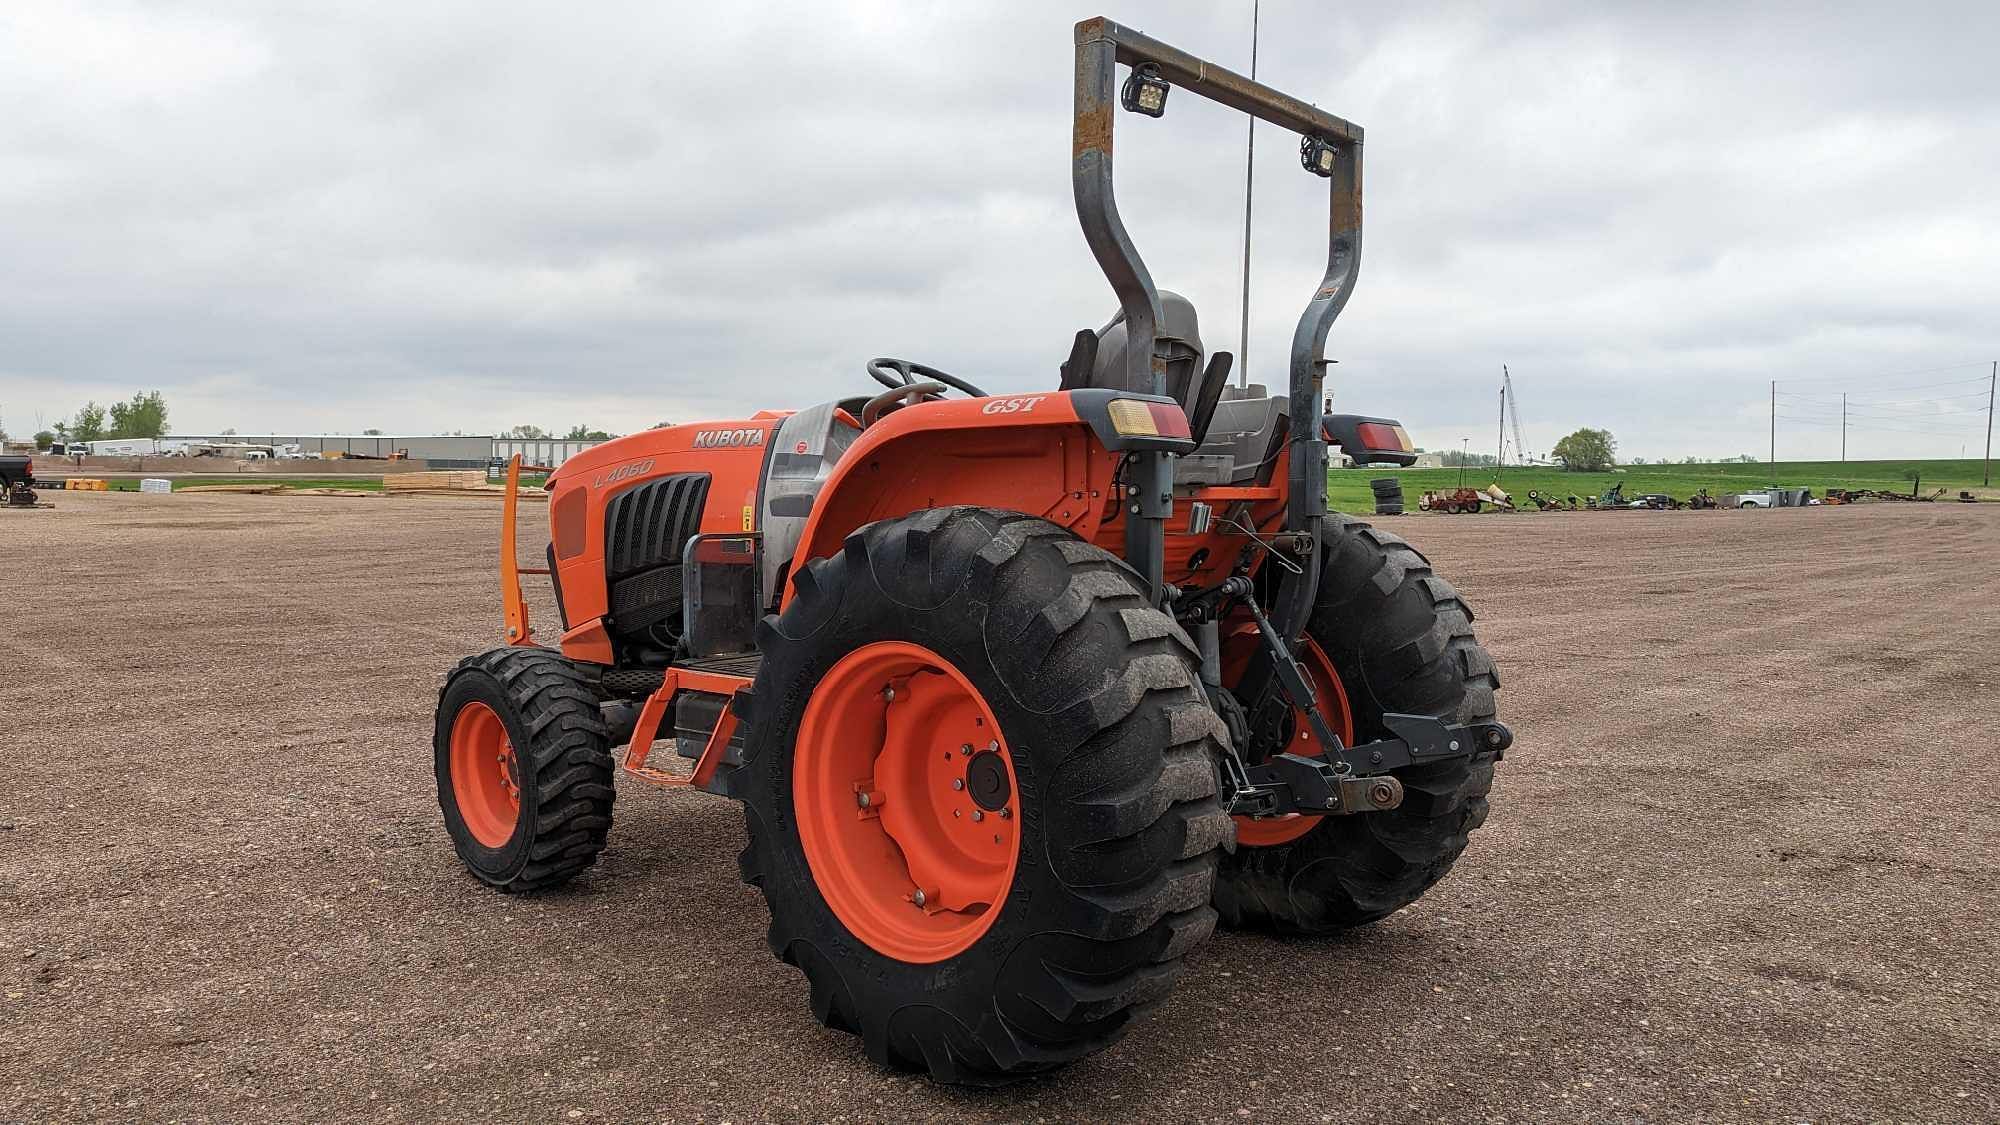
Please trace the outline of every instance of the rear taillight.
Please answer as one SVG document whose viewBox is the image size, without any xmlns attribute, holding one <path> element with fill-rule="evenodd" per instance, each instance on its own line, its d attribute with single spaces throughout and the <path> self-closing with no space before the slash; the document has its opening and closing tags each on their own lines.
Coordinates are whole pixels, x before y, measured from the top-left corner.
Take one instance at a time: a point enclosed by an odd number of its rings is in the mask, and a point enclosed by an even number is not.
<svg viewBox="0 0 2000 1125">
<path fill-rule="evenodd" d="M 1400 425 L 1370 422 L 1363 422 L 1356 427 L 1356 437 L 1363 448 L 1372 451 L 1410 452 L 1412 448 L 1408 435 Z"/>
<path fill-rule="evenodd" d="M 1117 399 L 1107 403 L 1107 411 L 1115 432 L 1124 437 L 1157 437 L 1186 440 L 1190 438 L 1190 429 L 1184 412 L 1176 404 L 1133 399 Z"/>
</svg>

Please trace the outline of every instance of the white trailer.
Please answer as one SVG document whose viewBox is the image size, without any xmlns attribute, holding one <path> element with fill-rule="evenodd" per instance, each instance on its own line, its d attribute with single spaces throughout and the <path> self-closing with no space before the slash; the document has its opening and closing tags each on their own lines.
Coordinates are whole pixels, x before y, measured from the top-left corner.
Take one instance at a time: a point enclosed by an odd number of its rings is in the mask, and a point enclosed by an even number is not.
<svg viewBox="0 0 2000 1125">
<path fill-rule="evenodd" d="M 148 456 L 157 455 L 160 451 L 159 439 L 145 438 L 114 439 L 94 440 L 85 444 L 90 456 Z"/>
</svg>

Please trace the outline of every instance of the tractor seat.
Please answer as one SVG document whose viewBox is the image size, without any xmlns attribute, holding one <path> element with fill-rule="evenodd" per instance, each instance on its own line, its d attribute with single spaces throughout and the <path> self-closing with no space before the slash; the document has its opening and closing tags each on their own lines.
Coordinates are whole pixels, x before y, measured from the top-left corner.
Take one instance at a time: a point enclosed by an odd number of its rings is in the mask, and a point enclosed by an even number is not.
<svg viewBox="0 0 2000 1125">
<path fill-rule="evenodd" d="M 1234 359 L 1230 352 L 1217 352 L 1203 368 L 1204 353 L 1198 330 L 1198 318 L 1192 302 L 1175 292 L 1160 290 L 1162 316 L 1157 331 L 1159 345 L 1167 355 L 1167 393 L 1181 404 L 1196 443 L 1204 439 Z M 1126 379 L 1128 329 L 1122 309 L 1102 329 L 1079 331 L 1074 341 L 1071 356 L 1062 366 L 1061 390 L 1092 388 L 1150 392 L 1150 387 L 1128 387 Z"/>
</svg>

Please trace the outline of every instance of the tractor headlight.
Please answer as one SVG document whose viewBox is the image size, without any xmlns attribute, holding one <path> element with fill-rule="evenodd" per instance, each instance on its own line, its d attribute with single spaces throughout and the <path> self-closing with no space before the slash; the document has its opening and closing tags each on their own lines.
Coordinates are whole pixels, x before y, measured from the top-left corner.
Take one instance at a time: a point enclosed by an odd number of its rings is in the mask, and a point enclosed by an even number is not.
<svg viewBox="0 0 2000 1125">
<path fill-rule="evenodd" d="M 1126 110 L 1157 118 L 1162 116 L 1170 87 L 1168 83 L 1160 76 L 1158 66 L 1152 63 L 1144 63 L 1133 69 L 1123 85 L 1121 93 L 1121 103 Z"/>
<path fill-rule="evenodd" d="M 1302 136 L 1300 148 L 1302 166 L 1307 170 L 1322 177 L 1331 177 L 1334 172 L 1339 152 L 1332 144 L 1313 136 Z"/>
</svg>

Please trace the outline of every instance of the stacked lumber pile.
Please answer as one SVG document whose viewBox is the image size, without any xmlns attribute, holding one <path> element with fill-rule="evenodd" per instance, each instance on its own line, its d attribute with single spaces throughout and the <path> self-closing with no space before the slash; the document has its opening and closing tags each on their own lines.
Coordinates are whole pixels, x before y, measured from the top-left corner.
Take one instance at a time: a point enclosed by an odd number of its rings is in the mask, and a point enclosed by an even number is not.
<svg viewBox="0 0 2000 1125">
<path fill-rule="evenodd" d="M 488 487 L 485 470 L 446 470 L 385 474 L 383 478 L 383 490 L 390 491 L 483 490 Z"/>
</svg>

